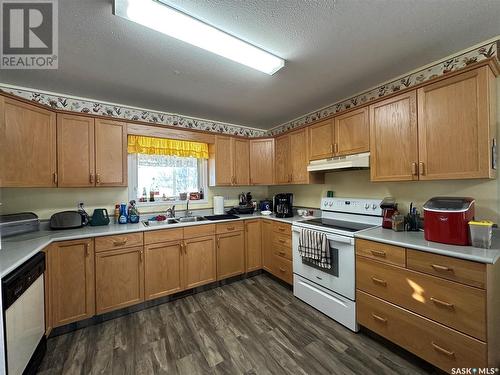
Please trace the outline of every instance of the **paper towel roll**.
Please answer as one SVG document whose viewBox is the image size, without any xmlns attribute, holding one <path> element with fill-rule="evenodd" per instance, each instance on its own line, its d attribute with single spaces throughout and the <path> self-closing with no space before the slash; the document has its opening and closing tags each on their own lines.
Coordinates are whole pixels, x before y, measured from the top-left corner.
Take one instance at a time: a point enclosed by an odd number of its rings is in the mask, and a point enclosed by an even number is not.
<svg viewBox="0 0 500 375">
<path fill-rule="evenodd" d="M 220 215 L 224 214 L 224 197 L 222 196 L 214 196 L 213 199 L 213 207 L 214 215 Z"/>
</svg>

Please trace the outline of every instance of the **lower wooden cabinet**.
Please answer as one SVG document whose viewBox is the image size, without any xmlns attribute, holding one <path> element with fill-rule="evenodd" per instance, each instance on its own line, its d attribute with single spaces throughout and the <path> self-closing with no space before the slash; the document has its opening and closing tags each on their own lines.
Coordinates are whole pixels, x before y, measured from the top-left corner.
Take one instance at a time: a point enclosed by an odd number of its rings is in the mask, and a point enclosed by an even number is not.
<svg viewBox="0 0 500 375">
<path fill-rule="evenodd" d="M 217 280 L 220 280 L 245 273 L 245 246 L 244 231 L 237 231 L 239 232 L 234 232 L 217 235 Z"/>
<path fill-rule="evenodd" d="M 280 223 L 267 220 L 263 220 L 261 224 L 262 226 L 262 257 L 263 261 L 262 266 L 263 269 L 289 284 L 293 284 L 293 268 L 291 259 L 292 250 L 291 225 L 286 223 Z"/>
<path fill-rule="evenodd" d="M 246 236 L 245 237 L 246 265 L 246 272 L 254 271 L 262 268 L 262 251 L 261 224 L 261 220 L 250 220 L 245 223 Z"/>
<path fill-rule="evenodd" d="M 89 318 L 95 314 L 95 302 L 94 294 L 95 290 L 94 277 L 94 244 L 93 239 L 84 239 L 86 240 L 65 241 L 52 244 L 46 251 L 48 256 L 47 273 L 47 285 L 49 293 L 48 299 L 49 305 L 47 310 L 50 315 L 48 324 L 48 328 L 52 327 L 56 327 L 84 319 Z"/>
<path fill-rule="evenodd" d="M 144 277 L 145 299 L 149 300 L 172 294 L 183 290 L 182 274 L 183 268 L 183 243 L 180 241 L 173 241 L 171 242 L 161 243 L 146 245 L 144 251 L 144 264 L 145 270 Z"/>
<path fill-rule="evenodd" d="M 215 236 L 208 236 L 186 239 L 184 241 L 183 248 L 184 254 L 183 258 L 184 270 L 184 289 L 188 289 L 192 288 L 213 282 L 217 280 L 216 248 L 215 245 Z"/>
<path fill-rule="evenodd" d="M 263 220 L 261 224 L 262 251 L 262 268 L 268 272 L 273 273 L 273 238 L 274 237 L 273 230 L 273 222 L 269 220 Z"/>
<path fill-rule="evenodd" d="M 142 246 L 116 250 L 104 251 L 95 254 L 96 282 L 96 313 L 99 314 L 136 304 L 144 301 L 144 251 Z"/>
</svg>

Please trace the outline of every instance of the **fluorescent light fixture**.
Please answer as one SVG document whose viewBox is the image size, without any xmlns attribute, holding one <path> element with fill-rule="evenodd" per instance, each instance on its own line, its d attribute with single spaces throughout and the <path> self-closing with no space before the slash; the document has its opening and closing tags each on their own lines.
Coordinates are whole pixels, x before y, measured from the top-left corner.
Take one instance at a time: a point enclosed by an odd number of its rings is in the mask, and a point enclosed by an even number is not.
<svg viewBox="0 0 500 375">
<path fill-rule="evenodd" d="M 284 66 L 285 60 L 271 54 L 261 49 L 224 32 L 190 16 L 166 5 L 153 0 L 114 0 L 114 14 L 188 43 L 252 68 L 271 75 Z"/>
</svg>

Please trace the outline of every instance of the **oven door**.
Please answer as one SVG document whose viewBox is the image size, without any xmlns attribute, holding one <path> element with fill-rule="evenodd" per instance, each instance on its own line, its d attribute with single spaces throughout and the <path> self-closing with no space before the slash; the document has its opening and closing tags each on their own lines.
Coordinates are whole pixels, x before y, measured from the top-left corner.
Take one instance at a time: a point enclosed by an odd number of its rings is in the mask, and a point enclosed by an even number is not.
<svg viewBox="0 0 500 375">
<path fill-rule="evenodd" d="M 354 242 L 353 238 L 336 234 L 327 234 L 330 249 L 332 256 L 333 271 L 325 270 L 303 261 L 298 251 L 300 230 L 300 227 L 293 227 L 293 236 L 292 240 L 293 252 L 293 272 L 298 275 L 352 300 L 355 301 L 355 263 Z"/>
</svg>

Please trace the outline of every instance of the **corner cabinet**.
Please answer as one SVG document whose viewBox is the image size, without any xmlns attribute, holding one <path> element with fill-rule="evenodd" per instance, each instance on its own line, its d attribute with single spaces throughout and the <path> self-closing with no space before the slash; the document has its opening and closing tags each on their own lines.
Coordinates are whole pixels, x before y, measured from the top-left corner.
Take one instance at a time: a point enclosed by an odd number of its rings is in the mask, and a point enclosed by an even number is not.
<svg viewBox="0 0 500 375">
<path fill-rule="evenodd" d="M 52 111 L 6 97 L 0 96 L 0 147 L 1 151 L 0 162 L 0 187 L 57 187 L 56 152 L 56 115 Z"/>
<path fill-rule="evenodd" d="M 60 326 L 91 317 L 95 314 L 95 308 L 94 253 L 94 243 L 92 239 L 58 242 L 49 246 L 46 252 L 48 257 L 48 266 L 47 264 L 48 278 L 47 282 L 49 295 L 48 298 L 49 302 L 47 309 L 50 315 L 49 322 L 52 322 L 52 327 L 56 327 Z"/>
<path fill-rule="evenodd" d="M 274 152 L 275 142 L 274 138 L 264 138 L 262 139 L 252 139 L 249 141 L 250 149 L 250 185 L 272 185 L 274 182 Z"/>
<path fill-rule="evenodd" d="M 371 160 L 371 181 L 441 180 L 450 179 L 494 178 L 497 174 L 494 164 L 496 148 L 496 103 L 497 97 L 495 76 L 488 65 L 473 70 L 457 74 L 422 87 L 415 91 L 411 91 L 374 104 L 370 106 Z"/>
</svg>

